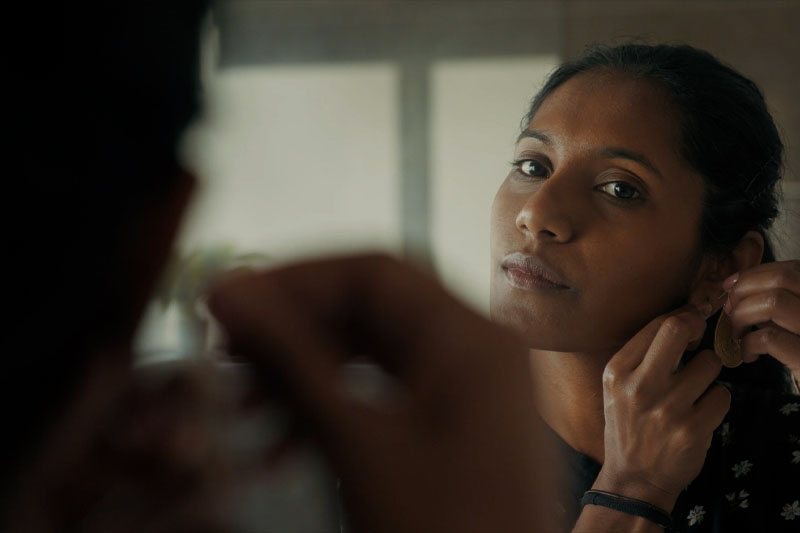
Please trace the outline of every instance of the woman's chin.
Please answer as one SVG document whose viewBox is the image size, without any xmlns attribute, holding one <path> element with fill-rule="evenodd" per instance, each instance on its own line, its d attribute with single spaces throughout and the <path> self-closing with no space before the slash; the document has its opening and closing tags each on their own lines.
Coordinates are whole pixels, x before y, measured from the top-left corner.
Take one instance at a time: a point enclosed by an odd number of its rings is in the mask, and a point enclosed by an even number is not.
<svg viewBox="0 0 800 533">
<path fill-rule="evenodd" d="M 554 324 L 550 325 L 533 317 L 512 313 L 492 313 L 492 320 L 517 334 L 529 348 L 534 349 L 560 351 L 568 351 L 580 347 L 585 343 L 578 342 L 572 335 L 566 335 L 563 328 Z"/>
<path fill-rule="evenodd" d="M 597 336 L 597 328 L 590 324 L 570 324 L 551 316 L 532 316 L 528 313 L 511 312 L 507 310 L 492 309 L 492 320 L 514 332 L 520 337 L 529 349 L 534 350 L 562 352 L 602 353 L 615 352 L 624 344 L 624 340 Z"/>
</svg>

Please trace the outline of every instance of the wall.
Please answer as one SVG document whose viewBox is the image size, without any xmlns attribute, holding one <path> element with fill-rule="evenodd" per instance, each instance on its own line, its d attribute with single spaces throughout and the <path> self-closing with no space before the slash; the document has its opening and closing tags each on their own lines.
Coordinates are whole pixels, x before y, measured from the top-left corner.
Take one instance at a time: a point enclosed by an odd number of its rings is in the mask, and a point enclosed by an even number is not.
<svg viewBox="0 0 800 533">
<path fill-rule="evenodd" d="M 397 69 L 390 63 L 365 62 L 352 64 L 323 64 L 238 66 L 215 71 L 206 82 L 206 112 L 188 139 L 188 154 L 203 177 L 202 189 L 181 243 L 188 249 L 224 241 L 244 250 L 257 250 L 278 261 L 310 254 L 375 247 L 397 250 L 402 240 L 399 222 L 397 159 Z"/>
</svg>

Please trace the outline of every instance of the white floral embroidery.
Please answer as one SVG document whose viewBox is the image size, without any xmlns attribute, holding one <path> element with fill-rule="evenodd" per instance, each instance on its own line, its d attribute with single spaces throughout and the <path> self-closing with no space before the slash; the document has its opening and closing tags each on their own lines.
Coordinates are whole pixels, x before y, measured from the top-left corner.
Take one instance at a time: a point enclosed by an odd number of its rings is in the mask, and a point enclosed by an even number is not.
<svg viewBox="0 0 800 533">
<path fill-rule="evenodd" d="M 742 508 L 748 508 L 749 506 L 749 502 L 747 498 L 746 497 L 739 502 L 739 507 Z"/>
<path fill-rule="evenodd" d="M 782 511 L 781 516 L 785 518 L 785 520 L 793 520 L 800 515 L 800 500 L 796 500 L 790 504 L 785 504 Z"/>
<path fill-rule="evenodd" d="M 748 501 L 749 493 L 745 490 L 741 490 L 737 496 L 735 491 L 731 493 L 725 495 L 725 497 L 733 506 L 737 506 L 741 508 L 749 508 L 749 499 Z M 736 502 L 738 498 L 738 503 Z"/>
<path fill-rule="evenodd" d="M 706 512 L 702 506 L 698 505 L 691 510 L 689 512 L 687 519 L 690 526 L 702 523 L 704 516 Z"/>
<path fill-rule="evenodd" d="M 800 450 L 796 450 L 791 453 L 793 457 L 791 461 L 792 464 L 796 464 L 800 463 Z"/>
<path fill-rule="evenodd" d="M 780 408 L 780 412 L 785 415 L 788 415 L 794 412 L 800 411 L 800 403 L 792 402 L 784 405 Z"/>
<path fill-rule="evenodd" d="M 719 434 L 722 439 L 722 445 L 725 446 L 729 444 L 731 440 L 731 434 L 730 423 L 727 422 L 723 423 L 718 431 Z"/>
<path fill-rule="evenodd" d="M 747 460 L 745 460 L 736 464 L 731 468 L 734 473 L 734 477 L 737 478 L 747 475 L 750 471 L 754 464 Z"/>
</svg>

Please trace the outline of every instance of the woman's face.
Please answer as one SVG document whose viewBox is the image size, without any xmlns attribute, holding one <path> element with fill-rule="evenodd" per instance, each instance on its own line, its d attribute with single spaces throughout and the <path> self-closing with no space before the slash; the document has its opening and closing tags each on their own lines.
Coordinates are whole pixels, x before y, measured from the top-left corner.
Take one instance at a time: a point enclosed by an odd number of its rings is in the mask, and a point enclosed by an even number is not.
<svg viewBox="0 0 800 533">
<path fill-rule="evenodd" d="M 617 349 L 651 319 L 685 303 L 699 275 L 699 235 L 703 190 L 702 178 L 679 155 L 679 132 L 676 114 L 663 94 L 652 83 L 621 74 L 601 71 L 580 74 L 567 81 L 546 98 L 516 145 L 515 165 L 496 194 L 492 210 L 492 238 L 491 311 L 493 319 L 521 332 L 532 348 L 562 351 L 592 351 Z"/>
</svg>

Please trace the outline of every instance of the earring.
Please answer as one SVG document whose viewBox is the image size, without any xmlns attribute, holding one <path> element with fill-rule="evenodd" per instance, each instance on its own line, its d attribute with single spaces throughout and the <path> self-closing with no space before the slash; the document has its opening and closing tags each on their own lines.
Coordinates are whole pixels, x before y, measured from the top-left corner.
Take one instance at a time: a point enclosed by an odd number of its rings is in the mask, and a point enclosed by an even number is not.
<svg viewBox="0 0 800 533">
<path fill-rule="evenodd" d="M 729 315 L 722 310 L 720 314 L 716 325 L 714 339 L 714 350 L 720 358 L 724 366 L 731 368 L 738 366 L 742 362 L 741 349 L 741 339 L 733 339 L 733 331 L 732 322 Z"/>
</svg>

